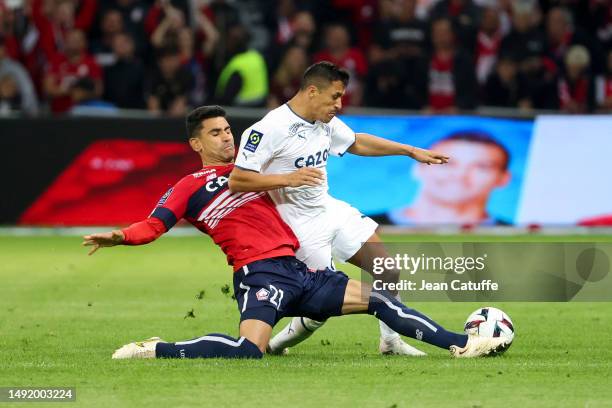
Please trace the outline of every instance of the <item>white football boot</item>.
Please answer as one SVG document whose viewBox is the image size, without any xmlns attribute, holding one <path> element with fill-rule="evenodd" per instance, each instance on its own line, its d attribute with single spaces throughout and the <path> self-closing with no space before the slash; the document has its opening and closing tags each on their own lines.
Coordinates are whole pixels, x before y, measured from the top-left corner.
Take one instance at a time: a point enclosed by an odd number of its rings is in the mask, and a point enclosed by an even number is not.
<svg viewBox="0 0 612 408">
<path fill-rule="evenodd" d="M 402 340 L 398 335 L 390 339 L 380 338 L 379 349 L 380 353 L 384 355 L 396 355 L 413 356 L 417 357 L 426 356 L 427 354 L 410 345 Z"/>
<path fill-rule="evenodd" d="M 127 344 L 116 350 L 112 355 L 112 359 L 149 359 L 157 357 L 155 353 L 156 348 L 156 344 L 164 341 L 157 337 L 153 337 L 146 340 Z"/>
<path fill-rule="evenodd" d="M 451 356 L 458 358 L 468 358 L 490 356 L 501 353 L 508 349 L 512 343 L 512 339 L 508 337 L 484 337 L 469 335 L 466 346 L 462 348 L 454 345 L 450 346 L 449 351 L 450 349 Z"/>
</svg>

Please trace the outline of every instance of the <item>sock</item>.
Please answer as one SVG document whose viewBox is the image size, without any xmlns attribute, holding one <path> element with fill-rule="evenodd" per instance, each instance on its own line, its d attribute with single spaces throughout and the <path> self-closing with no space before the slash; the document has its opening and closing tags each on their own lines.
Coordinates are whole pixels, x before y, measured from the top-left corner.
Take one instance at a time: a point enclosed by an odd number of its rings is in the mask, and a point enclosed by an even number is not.
<svg viewBox="0 0 612 408">
<path fill-rule="evenodd" d="M 379 320 L 379 325 L 380 329 L 381 337 L 385 342 L 390 342 L 401 336 L 381 320 Z M 399 294 L 398 294 L 393 297 L 399 302 L 401 302 L 401 299 Z"/>
<path fill-rule="evenodd" d="M 223 334 L 209 334 L 192 340 L 173 343 L 167 343 L 161 342 L 156 345 L 156 358 L 253 358 L 258 359 L 263 357 L 263 354 L 254 343 L 243 337 L 237 339 Z"/>
<path fill-rule="evenodd" d="M 452 344 L 463 348 L 467 342 L 467 335 L 447 331 L 441 326 L 426 316 L 415 310 L 411 309 L 399 302 L 387 292 L 383 291 L 372 291 L 370 296 L 368 308 L 368 313 L 372 314 L 385 323 L 392 329 L 405 336 L 411 337 L 447 350 Z"/>
<path fill-rule="evenodd" d="M 269 345 L 269 349 L 274 353 L 280 352 L 285 348 L 294 346 L 305 340 L 312 335 L 312 333 L 322 326 L 326 321 L 321 322 L 303 317 L 294 317 L 288 325 L 270 340 Z"/>
</svg>

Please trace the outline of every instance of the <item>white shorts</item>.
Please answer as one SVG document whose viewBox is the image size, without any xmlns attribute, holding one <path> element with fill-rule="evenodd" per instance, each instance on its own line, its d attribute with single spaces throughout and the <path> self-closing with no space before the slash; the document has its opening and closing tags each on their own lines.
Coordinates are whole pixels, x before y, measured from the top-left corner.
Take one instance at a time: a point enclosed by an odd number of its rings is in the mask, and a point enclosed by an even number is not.
<svg viewBox="0 0 612 408">
<path fill-rule="evenodd" d="M 300 243 L 300 247 L 296 253 L 296 257 L 312 269 L 324 269 L 328 267 L 335 270 L 332 257 L 341 262 L 345 262 L 356 254 L 362 246 L 376 231 L 378 224 L 368 217 L 360 213 L 357 209 L 342 201 L 330 197 L 324 212 L 296 226 L 291 226 Z"/>
</svg>

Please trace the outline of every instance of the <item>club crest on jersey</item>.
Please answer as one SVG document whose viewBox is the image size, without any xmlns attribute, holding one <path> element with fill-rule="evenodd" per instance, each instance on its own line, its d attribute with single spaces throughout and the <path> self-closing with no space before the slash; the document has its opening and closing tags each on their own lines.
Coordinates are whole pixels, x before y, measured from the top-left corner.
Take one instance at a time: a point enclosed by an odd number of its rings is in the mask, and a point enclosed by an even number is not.
<svg viewBox="0 0 612 408">
<path fill-rule="evenodd" d="M 247 141 L 244 147 L 244 149 L 249 151 L 251 152 L 255 152 L 260 143 L 263 136 L 263 134 L 262 133 L 255 130 L 252 130 L 247 139 Z"/>
<path fill-rule="evenodd" d="M 295 123 L 290 126 L 289 131 L 288 133 L 289 137 L 297 136 L 299 138 L 306 140 L 306 138 L 305 134 L 308 130 L 304 128 L 306 124 L 300 123 Z"/>
<path fill-rule="evenodd" d="M 269 295 L 270 293 L 267 289 L 263 288 L 260 289 L 260 290 L 256 292 L 256 297 L 258 301 L 266 301 L 269 299 Z"/>
<path fill-rule="evenodd" d="M 157 206 L 161 206 L 164 205 L 168 198 L 169 198 L 173 191 L 174 187 L 171 187 L 160 199 L 157 204 Z"/>
</svg>

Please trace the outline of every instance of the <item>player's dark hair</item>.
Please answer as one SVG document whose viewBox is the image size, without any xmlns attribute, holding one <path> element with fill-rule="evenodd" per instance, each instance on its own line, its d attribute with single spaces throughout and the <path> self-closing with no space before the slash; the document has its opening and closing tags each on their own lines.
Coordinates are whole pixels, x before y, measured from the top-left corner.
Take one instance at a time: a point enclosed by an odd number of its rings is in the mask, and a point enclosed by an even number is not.
<svg viewBox="0 0 612 408">
<path fill-rule="evenodd" d="M 193 110 L 187 115 L 186 120 L 186 127 L 188 138 L 198 137 L 197 136 L 201 129 L 202 129 L 203 121 L 207 119 L 219 117 L 226 117 L 226 112 L 221 106 L 215 105 L 208 105 L 199 107 Z"/>
<path fill-rule="evenodd" d="M 300 88 L 302 90 L 306 89 L 308 86 L 313 85 L 320 89 L 326 88 L 330 84 L 335 81 L 341 81 L 345 87 L 347 87 L 350 76 L 348 72 L 332 63 L 327 61 L 323 61 L 316 63 L 307 68 L 303 75 Z"/>
<path fill-rule="evenodd" d="M 481 131 L 461 131 L 452 134 L 442 139 L 435 142 L 434 144 L 450 141 L 460 141 L 483 144 L 498 148 L 502 152 L 504 159 L 502 165 L 502 170 L 507 170 L 510 162 L 510 154 L 507 148 L 489 134 Z"/>
</svg>

